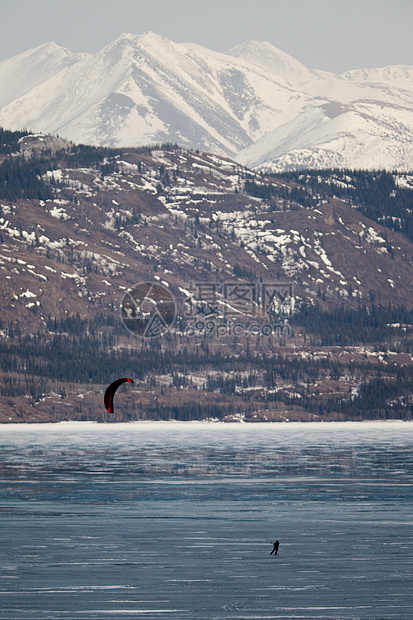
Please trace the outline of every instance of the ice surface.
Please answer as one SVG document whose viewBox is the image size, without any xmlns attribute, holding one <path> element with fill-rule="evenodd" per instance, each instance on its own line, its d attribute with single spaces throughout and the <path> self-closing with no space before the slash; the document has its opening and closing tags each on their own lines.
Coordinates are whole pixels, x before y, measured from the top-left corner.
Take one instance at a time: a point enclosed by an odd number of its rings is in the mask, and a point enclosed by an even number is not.
<svg viewBox="0 0 413 620">
<path fill-rule="evenodd" d="M 53 425 L 2 425 L 0 434 L 1 508 L 0 554 L 0 616 L 1 620 L 144 617 L 190 620 L 285 618 L 292 619 L 411 619 L 413 608 L 412 512 L 413 424 L 398 422 L 375 423 L 297 424 L 142 423 L 103 425 L 88 423 L 65 423 Z M 274 539 L 280 540 L 279 556 L 269 556 Z"/>
</svg>

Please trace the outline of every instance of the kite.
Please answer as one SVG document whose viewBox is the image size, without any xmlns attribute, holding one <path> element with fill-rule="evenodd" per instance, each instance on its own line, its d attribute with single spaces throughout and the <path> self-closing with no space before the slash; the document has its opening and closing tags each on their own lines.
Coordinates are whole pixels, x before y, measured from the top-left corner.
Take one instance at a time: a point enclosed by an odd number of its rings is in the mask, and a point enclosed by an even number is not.
<svg viewBox="0 0 413 620">
<path fill-rule="evenodd" d="M 113 401 L 115 393 L 119 386 L 125 382 L 134 383 L 133 379 L 127 378 L 120 378 L 111 383 L 107 388 L 104 395 L 104 403 L 108 413 L 114 413 Z"/>
</svg>

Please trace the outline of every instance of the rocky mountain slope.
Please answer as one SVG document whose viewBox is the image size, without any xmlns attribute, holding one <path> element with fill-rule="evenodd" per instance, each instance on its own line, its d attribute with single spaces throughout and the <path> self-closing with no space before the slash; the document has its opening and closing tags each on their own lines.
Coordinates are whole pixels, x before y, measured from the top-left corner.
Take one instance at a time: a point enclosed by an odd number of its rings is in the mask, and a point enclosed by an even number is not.
<svg viewBox="0 0 413 620">
<path fill-rule="evenodd" d="M 180 146 L 221 154 L 248 166 L 276 171 L 309 167 L 314 168 L 339 167 L 409 171 L 413 166 L 413 67 L 401 66 L 351 71 L 339 76 L 309 68 L 269 43 L 249 41 L 223 54 L 192 44 L 179 44 L 153 33 L 141 35 L 125 34 L 96 54 L 75 54 L 54 43 L 46 44 L 0 63 L 0 126 L 13 129 L 27 127 L 33 131 L 52 133 L 77 142 L 117 147 L 176 141 Z"/>
<path fill-rule="evenodd" d="M 221 156 L 184 149 L 170 144 L 140 149 L 101 149 L 74 145 L 50 136 L 21 134 L 2 137 L 16 142 L 0 156 L 0 242 L 1 313 L 0 336 L 1 361 L 0 420 L 106 419 L 101 400 L 103 386 L 115 376 L 132 374 L 138 383 L 123 403 L 117 419 L 217 417 L 223 419 L 311 419 L 385 415 L 385 396 L 373 405 L 363 391 L 376 373 L 391 384 L 395 417 L 409 417 L 410 401 L 404 400 L 413 363 L 410 353 L 413 291 L 413 246 L 407 225 L 403 234 L 390 229 L 394 223 L 368 211 L 356 172 L 269 176 L 262 175 Z M 175 300 L 177 317 L 170 330 L 160 337 L 146 340 L 129 333 L 122 321 L 122 300 L 129 289 L 146 282 L 159 284 Z M 409 206 L 413 191 L 413 178 L 407 175 L 386 175 L 387 198 Z M 386 205 L 381 174 L 364 175 L 363 184 Z M 264 304 L 266 291 L 278 290 L 270 305 Z M 358 397 L 364 414 L 355 412 Z M 395 225 L 404 222 L 402 211 Z"/>
<path fill-rule="evenodd" d="M 167 144 L 165 147 L 118 150 L 111 156 L 92 149 L 89 166 L 81 166 L 79 160 L 86 161 L 89 151 L 77 148 L 39 159 L 36 165 L 41 167 L 41 179 L 50 196 L 36 200 L 37 186 L 30 198 L 1 201 L 0 231 L 2 236 L 1 266 L 2 276 L 2 320 L 12 320 L 17 315 L 29 324 L 40 326 L 50 316 L 62 318 L 69 314 L 89 315 L 93 308 L 108 309 L 118 305 L 124 290 L 138 282 L 156 277 L 168 281 L 180 299 L 193 281 L 232 280 L 241 272 L 241 279 L 294 283 L 296 302 L 322 299 L 325 307 L 331 308 L 345 301 L 351 305 L 376 301 L 409 307 L 413 299 L 413 247 L 409 239 L 365 217 L 352 204 L 333 195 L 317 195 L 293 182 L 274 177 L 264 177 L 221 156 L 185 150 Z M 26 154 L 44 145 L 45 136 L 29 136 L 21 139 L 21 148 Z M 266 189 L 271 191 L 267 198 L 258 197 Z M 403 182 L 410 183 L 411 177 L 402 176 Z"/>
</svg>

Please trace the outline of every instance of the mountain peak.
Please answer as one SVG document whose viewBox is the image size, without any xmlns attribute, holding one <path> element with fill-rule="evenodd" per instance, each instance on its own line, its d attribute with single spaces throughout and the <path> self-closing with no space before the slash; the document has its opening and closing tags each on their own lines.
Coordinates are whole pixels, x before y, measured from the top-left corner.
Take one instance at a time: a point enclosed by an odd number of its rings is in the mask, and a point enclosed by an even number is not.
<svg viewBox="0 0 413 620">
<path fill-rule="evenodd" d="M 49 54 L 54 54 L 59 53 L 63 55 L 68 56 L 74 54 L 69 49 L 59 44 L 54 41 L 50 41 L 40 45 L 33 49 L 22 53 L 26 54 L 28 53 L 39 52 Z"/>
<path fill-rule="evenodd" d="M 146 47 L 156 45 L 166 45 L 174 44 L 176 43 L 164 36 L 153 31 L 147 31 L 140 34 L 135 34 L 127 32 L 123 33 L 113 42 L 108 46 L 118 44 L 122 42 L 128 42 L 134 46 L 139 46 Z"/>
<path fill-rule="evenodd" d="M 66 48 L 52 41 L 30 49 L 17 55 L 5 60 L 0 63 L 0 108 L 17 99 L 38 85 L 42 84 L 52 76 L 58 73 L 69 66 L 85 58 L 86 54 L 77 54 L 72 52 Z"/>
<path fill-rule="evenodd" d="M 8 64 L 11 62 L 18 63 L 21 61 L 25 61 L 31 62 L 37 58 L 41 58 L 43 61 L 50 57 L 59 58 L 65 58 L 77 55 L 65 47 L 59 44 L 54 41 L 50 41 L 24 51 L 10 58 L 0 62 L 0 66 Z"/>
<path fill-rule="evenodd" d="M 69 140 L 96 145 L 120 147 L 126 144 L 133 146 L 167 142 L 228 156 L 267 169 L 340 166 L 365 168 L 408 169 L 413 168 L 413 68 L 401 66 L 353 71 L 340 76 L 314 70 L 267 41 L 250 40 L 234 47 L 224 54 L 195 44 L 178 43 L 152 31 L 139 34 L 123 33 L 113 42 L 94 54 L 75 54 L 54 42 L 50 42 L 0 63 L 0 126 L 18 130 L 25 126 L 34 132 L 56 133 Z"/>
<path fill-rule="evenodd" d="M 279 77 L 282 77 L 290 82 L 304 82 L 319 77 L 316 71 L 312 70 L 289 54 L 278 48 L 270 42 L 266 41 L 249 40 L 232 48 L 225 53 L 228 55 L 245 60 Z"/>
<path fill-rule="evenodd" d="M 244 42 L 233 47 L 225 53 L 232 55 L 236 55 L 240 53 L 265 53 L 267 50 L 271 53 L 275 53 L 282 57 L 294 58 L 273 44 L 267 41 L 262 41 L 251 39 Z"/>
</svg>

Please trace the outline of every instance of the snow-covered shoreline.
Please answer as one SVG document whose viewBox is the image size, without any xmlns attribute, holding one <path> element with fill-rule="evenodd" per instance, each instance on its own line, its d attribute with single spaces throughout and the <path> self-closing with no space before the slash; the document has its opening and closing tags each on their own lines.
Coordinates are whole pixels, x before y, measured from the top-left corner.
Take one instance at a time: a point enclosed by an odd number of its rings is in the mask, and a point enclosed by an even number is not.
<svg viewBox="0 0 413 620">
<path fill-rule="evenodd" d="M 23 430 L 28 428 L 45 430 L 58 428 L 62 430 L 79 429 L 104 429 L 109 430 L 139 428 L 146 429 L 150 427 L 157 428 L 197 427 L 201 429 L 214 426 L 223 428 L 246 427 L 250 428 L 277 427 L 288 427 L 293 428 L 306 427 L 325 429 L 332 426 L 336 429 L 343 429 L 352 427 L 379 428 L 399 427 L 404 426 L 413 428 L 413 420 L 392 420 L 328 421 L 292 421 L 254 422 L 225 422 L 218 420 L 195 420 L 189 421 L 167 420 L 144 420 L 125 422 L 68 421 L 64 421 L 31 423 L 33 422 L 11 423 L 0 423 L 1 432 L 19 429 Z"/>
</svg>

